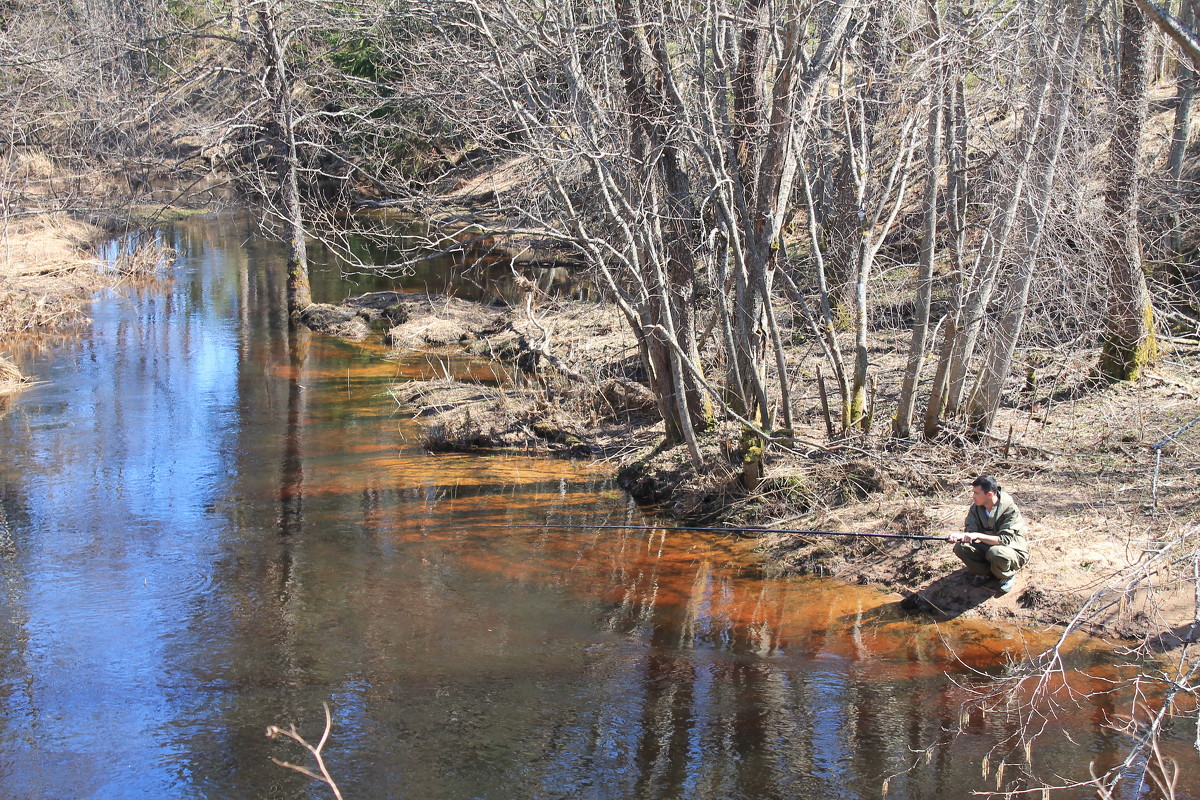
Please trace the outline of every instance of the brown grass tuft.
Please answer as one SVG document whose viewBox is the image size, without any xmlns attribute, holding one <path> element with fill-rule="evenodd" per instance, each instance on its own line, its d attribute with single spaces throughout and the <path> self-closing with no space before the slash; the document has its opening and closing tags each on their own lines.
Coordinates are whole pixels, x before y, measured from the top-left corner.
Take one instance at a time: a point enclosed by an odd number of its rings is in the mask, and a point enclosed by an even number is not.
<svg viewBox="0 0 1200 800">
<path fill-rule="evenodd" d="M 19 388 L 26 380 L 17 367 L 9 361 L 0 356 L 0 394 L 7 394 Z"/>
<path fill-rule="evenodd" d="M 87 251 L 88 246 L 102 235 L 98 229 L 59 213 L 33 213 L 23 216 L 9 217 L 0 224 L 0 288 L 0 338 L 31 332 L 43 332 L 75 323 L 83 319 L 82 304 L 102 284 L 96 258 Z"/>
</svg>

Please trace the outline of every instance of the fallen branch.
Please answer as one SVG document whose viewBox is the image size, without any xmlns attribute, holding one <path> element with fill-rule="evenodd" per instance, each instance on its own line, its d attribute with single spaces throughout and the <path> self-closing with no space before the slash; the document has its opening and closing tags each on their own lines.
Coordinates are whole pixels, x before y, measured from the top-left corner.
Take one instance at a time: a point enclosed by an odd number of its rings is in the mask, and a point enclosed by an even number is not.
<svg viewBox="0 0 1200 800">
<path fill-rule="evenodd" d="M 327 741 L 331 730 L 332 723 L 330 710 L 327 704 L 322 703 L 325 715 L 325 727 L 320 740 L 315 746 L 306 741 L 293 724 L 286 730 L 274 725 L 268 726 L 266 736 L 272 739 L 282 736 L 291 739 L 299 744 L 312 755 L 318 767 L 319 773 L 304 766 L 282 761 L 273 757 L 271 759 L 275 764 L 300 773 L 306 776 L 327 784 L 337 800 L 343 800 L 341 793 L 329 772 L 321 752 Z"/>
<path fill-rule="evenodd" d="M 539 322 L 533 311 L 532 301 L 536 286 L 530 281 L 514 272 L 518 285 L 525 289 L 525 309 L 528 320 L 542 333 L 541 343 L 535 344 L 530 341 L 529 337 L 525 337 L 525 341 L 528 351 L 538 359 L 546 361 L 571 381 L 578 383 L 589 383 L 588 379 L 580 373 L 572 369 L 558 358 L 549 352 L 549 344 L 551 340 L 551 332 Z"/>
</svg>

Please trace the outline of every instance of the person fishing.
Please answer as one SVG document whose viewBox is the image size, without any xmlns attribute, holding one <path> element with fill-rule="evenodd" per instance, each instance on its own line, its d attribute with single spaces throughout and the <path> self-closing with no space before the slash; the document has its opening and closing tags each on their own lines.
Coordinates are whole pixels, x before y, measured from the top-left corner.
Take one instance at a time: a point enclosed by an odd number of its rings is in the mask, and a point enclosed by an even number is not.
<svg viewBox="0 0 1200 800">
<path fill-rule="evenodd" d="M 971 582 L 979 587 L 994 579 L 999 582 L 997 590 L 1002 595 L 1015 589 L 1017 572 L 1027 564 L 1029 557 L 1029 548 L 1025 537 L 1026 523 L 1013 498 L 1005 492 L 992 476 L 983 475 L 976 478 L 972 484 L 972 502 L 964 523 L 964 532 L 951 534 L 946 538 L 954 544 L 954 552 L 972 575 Z"/>
</svg>

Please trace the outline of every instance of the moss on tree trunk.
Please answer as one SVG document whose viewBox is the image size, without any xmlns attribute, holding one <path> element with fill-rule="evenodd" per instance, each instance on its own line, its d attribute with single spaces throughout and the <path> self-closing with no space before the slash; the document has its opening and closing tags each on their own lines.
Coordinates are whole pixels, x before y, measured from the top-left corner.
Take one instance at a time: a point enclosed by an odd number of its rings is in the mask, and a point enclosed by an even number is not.
<svg viewBox="0 0 1200 800">
<path fill-rule="evenodd" d="M 1132 339 L 1121 337 L 1110 330 L 1104 342 L 1099 362 L 1099 368 L 1102 375 L 1112 380 L 1125 381 L 1135 381 L 1139 379 L 1145 367 L 1155 361 L 1158 351 L 1157 341 L 1154 332 L 1154 318 L 1153 309 L 1150 303 L 1144 303 L 1143 311 L 1144 334 Z"/>
</svg>

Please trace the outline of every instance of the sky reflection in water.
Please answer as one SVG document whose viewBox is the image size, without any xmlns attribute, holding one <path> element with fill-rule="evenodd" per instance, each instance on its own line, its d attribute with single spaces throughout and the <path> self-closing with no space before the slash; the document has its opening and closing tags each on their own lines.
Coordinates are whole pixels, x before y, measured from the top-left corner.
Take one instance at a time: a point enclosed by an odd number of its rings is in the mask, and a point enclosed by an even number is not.
<svg viewBox="0 0 1200 800">
<path fill-rule="evenodd" d="M 387 360 L 383 351 L 287 330 L 279 252 L 235 218 L 188 223 L 167 233 L 182 259 L 171 284 L 98 301 L 89 337 L 52 353 L 26 357 L 25 367 L 45 383 L 26 392 L 0 422 L 0 798 L 258 798 L 322 796 L 320 788 L 268 761 L 302 754 L 262 736 L 266 725 L 295 723 L 315 738 L 324 700 L 334 708 L 335 729 L 327 754 L 347 798 L 835 798 L 880 796 L 882 780 L 917 760 L 921 767 L 892 779 L 890 797 L 959 797 L 995 786 L 979 769 L 982 753 L 1015 729 L 1012 719 L 971 717 L 965 734 L 924 764 L 916 755 L 958 724 L 963 692 L 943 675 L 946 669 L 972 684 L 969 667 L 993 671 L 1024 642 L 1017 630 L 904 618 L 882 594 L 824 580 L 767 580 L 730 540 L 680 532 L 547 530 L 522 523 L 646 522 L 599 466 L 526 457 L 428 455 L 420 449 L 418 428 L 385 392 L 392 381 L 443 373 L 479 376 L 486 366 L 463 358 Z M 1081 777 L 1089 759 L 1106 759 L 1119 739 L 1098 725 L 1104 706 L 1066 712 L 1077 745 L 1051 734 L 1034 756 L 1039 768 Z M 328 278 L 316 284 L 318 299 L 336 300 L 351 290 Z"/>
</svg>

